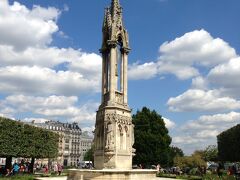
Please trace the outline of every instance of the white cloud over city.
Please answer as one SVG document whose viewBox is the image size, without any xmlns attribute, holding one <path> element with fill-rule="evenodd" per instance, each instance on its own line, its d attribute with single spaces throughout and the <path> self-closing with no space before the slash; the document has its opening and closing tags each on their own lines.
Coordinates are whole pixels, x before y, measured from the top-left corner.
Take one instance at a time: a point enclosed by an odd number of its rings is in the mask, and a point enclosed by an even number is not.
<svg viewBox="0 0 240 180">
<path fill-rule="evenodd" d="M 236 80 L 238 78 L 240 70 L 240 60 L 234 49 L 225 41 L 219 38 L 214 38 L 204 30 L 201 30 L 188 33 L 181 37 L 176 39 L 172 42 L 168 43 L 166 52 L 177 52 L 177 56 L 173 55 L 173 56 L 168 55 L 164 58 L 160 56 L 160 59 L 170 59 L 170 62 L 177 61 L 176 63 L 184 64 L 186 66 L 194 68 L 198 73 L 188 77 L 192 79 L 192 85 L 183 93 L 175 97 L 170 97 L 167 102 L 170 112 L 187 113 L 196 112 L 202 115 L 195 120 L 188 120 L 183 124 L 173 138 L 173 143 L 185 149 L 188 149 L 188 153 L 192 152 L 195 149 L 202 149 L 211 144 L 216 144 L 216 136 L 223 131 L 239 123 L 240 123 L 239 110 L 240 110 L 239 91 L 239 86 Z M 183 80 L 179 75 L 173 72 L 176 77 Z M 204 75 L 200 69 L 205 67 L 205 72 Z M 180 45 L 184 43 L 184 48 Z M 165 47 L 163 44 L 161 47 Z"/>
<path fill-rule="evenodd" d="M 170 111 L 183 112 L 200 111 L 211 112 L 215 112 L 232 110 L 236 110 L 240 109 L 240 101 L 237 100 L 230 97 L 223 97 L 219 91 L 217 90 L 208 90 L 206 91 L 198 89 L 190 89 L 188 90 L 182 94 L 176 97 L 170 98 L 167 103 L 168 106 Z"/>
<path fill-rule="evenodd" d="M 198 119 L 194 120 L 187 121 L 184 125 L 180 126 L 179 131 L 179 135 L 174 137 L 173 140 L 173 144 L 174 144 L 185 149 L 187 153 L 191 153 L 193 151 L 198 148 L 200 149 L 204 149 L 207 145 L 216 144 L 216 136 L 223 131 L 236 125 L 240 123 L 240 113 L 232 111 L 228 113 L 217 114 L 211 115 L 204 115 L 199 117 Z"/>
<path fill-rule="evenodd" d="M 240 122 L 240 118 L 239 114 L 240 108 L 240 102 L 239 98 L 240 84 L 237 80 L 240 75 L 240 59 L 234 48 L 221 38 L 214 37 L 204 29 L 189 32 L 171 41 L 163 43 L 159 49 L 159 56 L 157 60 L 142 64 L 134 64 L 130 66 L 130 79 L 135 80 L 142 80 L 149 79 L 168 74 L 171 74 L 181 81 L 192 79 L 192 82 L 188 89 L 174 97 L 170 97 L 166 103 L 169 110 L 174 113 L 190 114 L 194 112 L 201 116 L 193 120 L 185 119 L 183 123 L 176 123 L 175 127 L 179 127 L 173 130 L 173 144 L 179 146 L 184 149 L 186 153 L 190 153 L 196 149 L 202 149 L 211 144 L 216 144 L 216 136 L 223 131 L 235 125 Z"/>
<path fill-rule="evenodd" d="M 167 74 L 171 74 L 175 75 L 178 79 L 183 80 L 195 77 L 200 74 L 198 67 L 205 67 L 210 68 L 215 66 L 221 63 L 228 62 L 232 58 L 238 57 L 234 49 L 228 43 L 223 40 L 219 38 L 214 38 L 205 30 L 201 29 L 186 33 L 182 36 L 177 38 L 174 40 L 169 42 L 165 42 L 160 46 L 159 51 L 159 55 L 158 60 L 143 64 L 133 64 L 130 68 L 130 79 L 149 79 L 158 75 Z M 149 76 L 149 72 L 151 72 Z M 145 75 L 148 74 L 148 76 Z"/>
<path fill-rule="evenodd" d="M 89 122 L 89 126 L 94 125 L 95 113 L 98 105 L 95 101 L 80 103 L 82 97 L 87 93 L 94 94 L 99 92 L 100 86 L 101 57 L 97 54 L 85 52 L 80 49 L 68 48 L 61 48 L 51 45 L 53 41 L 53 35 L 57 33 L 64 34 L 59 28 L 57 23 L 63 12 L 55 7 L 42 7 L 34 4 L 31 9 L 18 2 L 14 2 L 11 6 L 7 0 L 0 1 L 0 60 L 0 92 L 3 97 L 0 99 L 1 115 L 13 118 L 18 117 L 19 112 L 25 114 L 24 120 L 29 121 L 35 119 L 39 121 L 44 121 L 48 119 L 59 119 L 63 121 Z M 65 66 L 65 71 L 57 67 Z M 63 11 L 69 10 L 66 5 Z"/>
</svg>

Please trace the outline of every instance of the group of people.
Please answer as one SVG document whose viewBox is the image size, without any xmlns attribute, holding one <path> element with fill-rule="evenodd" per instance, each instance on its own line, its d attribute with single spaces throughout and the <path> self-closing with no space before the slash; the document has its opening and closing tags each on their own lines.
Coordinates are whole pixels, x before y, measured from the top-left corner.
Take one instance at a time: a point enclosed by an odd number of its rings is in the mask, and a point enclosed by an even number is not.
<svg viewBox="0 0 240 180">
<path fill-rule="evenodd" d="M 26 163 L 23 159 L 20 163 L 18 163 L 15 161 L 11 168 L 6 168 L 6 166 L 0 166 L 0 176 L 10 176 L 14 175 L 19 174 L 29 173 L 30 171 L 30 164 L 27 160 Z"/>
<path fill-rule="evenodd" d="M 7 176 L 5 177 L 12 176 L 20 174 L 25 174 L 30 173 L 41 172 L 47 174 L 49 173 L 49 166 L 46 164 L 40 164 L 38 163 L 34 164 L 33 168 L 31 168 L 31 163 L 27 161 L 21 160 L 21 162 L 20 163 L 14 162 L 11 168 L 6 168 L 6 166 L 4 165 L 0 165 L 0 177 Z M 57 175 L 61 175 L 61 174 L 63 170 L 63 166 L 59 163 L 54 163 L 50 168 L 52 169 L 54 174 Z"/>
<path fill-rule="evenodd" d="M 234 175 L 239 174 L 239 173 L 235 165 L 231 165 L 233 166 L 229 166 L 227 174 L 230 175 Z"/>
<path fill-rule="evenodd" d="M 50 173 L 49 172 L 49 168 L 48 164 L 42 164 L 36 163 L 34 166 L 34 172 L 42 172 L 46 174 Z M 63 170 L 63 166 L 59 163 L 54 163 L 54 164 L 50 166 L 50 170 L 52 170 L 55 175 L 61 175 L 61 174 Z"/>
<path fill-rule="evenodd" d="M 54 172 L 54 174 L 58 175 L 57 174 L 60 176 L 63 170 L 63 166 L 59 163 L 55 163 L 53 168 Z"/>
</svg>

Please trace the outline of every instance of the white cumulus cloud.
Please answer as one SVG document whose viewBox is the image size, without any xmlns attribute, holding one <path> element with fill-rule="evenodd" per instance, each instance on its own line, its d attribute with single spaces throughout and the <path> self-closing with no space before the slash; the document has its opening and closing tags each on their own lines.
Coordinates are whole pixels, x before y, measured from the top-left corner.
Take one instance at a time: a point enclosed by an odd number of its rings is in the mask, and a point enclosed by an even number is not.
<svg viewBox="0 0 240 180">
<path fill-rule="evenodd" d="M 0 44 L 4 45 L 8 45 L 12 47 L 17 50 L 23 50 L 28 47 L 34 46 L 35 47 L 41 47 L 51 43 L 52 41 L 52 34 L 58 31 L 58 27 L 56 23 L 56 20 L 60 14 L 59 10 L 53 7 L 45 8 L 38 6 L 34 6 L 32 10 L 29 9 L 25 6 L 15 1 L 13 5 L 9 5 L 8 1 L 4 0 L 1 4 L 0 9 L 0 32 L 1 30 L 0 39 Z"/>
<path fill-rule="evenodd" d="M 18 94 L 16 93 L 25 94 L 45 94 L 52 95 L 50 94 L 65 95 L 81 95 L 81 92 L 96 92 L 100 89 L 99 78 L 85 79 L 82 74 L 76 72 L 66 71 L 56 71 L 52 69 L 47 68 L 43 68 L 36 66 L 31 67 L 25 66 L 8 66 L 0 68 L 0 92 L 10 94 L 8 93 Z"/>
<path fill-rule="evenodd" d="M 87 102 L 81 106 L 78 105 L 78 97 L 74 96 L 54 96 L 56 95 L 50 96 L 37 96 L 15 95 L 11 95 L 0 101 L 0 107 L 5 107 L 3 108 L 8 109 L 14 108 L 12 109 L 16 110 L 9 113 L 13 116 L 18 113 L 27 113 L 31 112 L 30 117 L 25 117 L 23 120 L 27 121 L 36 120 L 40 121 L 49 119 L 62 120 L 82 123 L 83 122 L 93 123 L 95 120 L 95 112 L 99 104 L 95 102 Z M 35 115 L 37 117 L 31 117 Z M 41 118 L 38 118 L 40 114 Z"/>
<path fill-rule="evenodd" d="M 222 97 L 219 91 L 217 90 L 208 90 L 190 89 L 188 90 L 182 94 L 176 97 L 173 97 L 168 100 L 167 105 L 169 106 L 169 110 L 178 112 L 182 112 L 187 111 L 187 112 L 196 111 L 220 111 L 235 110 L 240 109 L 240 102 L 230 97 Z"/>
<path fill-rule="evenodd" d="M 238 57 L 239 58 L 234 58 L 225 63 L 219 65 L 213 68 L 209 73 L 207 77 L 208 81 L 212 84 L 220 89 L 221 89 L 222 93 L 236 98 L 240 98 L 239 94 L 240 88 L 240 84 L 238 80 L 238 79 L 240 75 L 240 58 Z"/>
<path fill-rule="evenodd" d="M 168 129 L 170 129 L 174 128 L 176 124 L 174 124 L 176 123 L 170 120 L 170 119 L 163 117 L 165 125 Z"/>
<path fill-rule="evenodd" d="M 207 145 L 216 144 L 216 136 L 222 132 L 240 123 L 240 113 L 232 111 L 233 112 L 221 114 L 205 115 L 200 116 L 197 120 L 194 120 L 188 121 L 183 125 L 181 126 L 179 130 L 179 134 L 174 136 L 173 139 L 173 144 L 178 146 L 188 151 L 186 153 L 190 153 L 198 148 L 200 149 L 204 149 Z"/>
<path fill-rule="evenodd" d="M 28 121 L 33 120 L 43 121 L 50 119 L 65 121 L 85 122 L 85 125 L 89 127 L 93 125 L 95 118 L 95 112 L 99 103 L 88 101 L 84 101 L 80 98 L 86 93 L 90 96 L 95 93 L 98 93 L 100 89 L 101 69 L 101 57 L 94 53 L 85 52 L 80 49 L 75 49 L 71 47 L 61 48 L 63 47 L 51 46 L 54 41 L 54 35 L 60 34 L 59 38 L 66 37 L 65 33 L 58 27 L 58 19 L 61 17 L 62 11 L 69 11 L 68 5 L 64 5 L 63 10 L 53 7 L 43 7 L 38 5 L 34 5 L 30 8 L 16 1 L 10 4 L 8 0 L 1 0 L 0 5 L 0 93 L 1 97 L 0 102 L 0 114 L 7 117 L 18 118 Z"/>
<path fill-rule="evenodd" d="M 178 78 L 182 80 L 192 78 L 200 75 L 198 67 L 213 67 L 219 64 L 229 61 L 229 59 L 237 57 L 234 47 L 233 49 L 228 43 L 223 40 L 219 38 L 213 38 L 206 30 L 200 29 L 202 30 L 197 30 L 187 33 L 182 36 L 175 39 L 169 42 L 165 42 L 160 46 L 159 51 L 159 57 L 157 61 L 144 64 L 133 64 L 130 68 L 131 79 L 147 79 L 155 77 L 158 74 L 173 74 Z"/>
</svg>

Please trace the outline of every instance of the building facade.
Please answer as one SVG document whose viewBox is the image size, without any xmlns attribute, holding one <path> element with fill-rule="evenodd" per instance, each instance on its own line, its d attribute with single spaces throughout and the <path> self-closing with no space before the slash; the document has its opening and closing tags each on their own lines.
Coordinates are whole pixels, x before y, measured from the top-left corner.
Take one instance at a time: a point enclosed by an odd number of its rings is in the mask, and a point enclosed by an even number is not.
<svg viewBox="0 0 240 180">
<path fill-rule="evenodd" d="M 85 133 L 84 132 L 83 134 L 81 129 L 77 123 L 64 123 L 57 121 L 47 121 L 44 123 L 35 123 L 33 120 L 30 124 L 36 127 L 40 127 L 46 129 L 47 129 L 56 133 L 60 135 L 59 136 L 58 151 L 59 151 L 58 156 L 56 160 L 57 161 L 61 163 L 65 166 L 77 166 L 78 162 L 83 161 L 84 156 L 87 151 L 92 147 L 93 139 Z"/>
<path fill-rule="evenodd" d="M 81 148 L 82 146 L 81 150 L 81 154 L 82 156 L 81 161 L 85 160 L 83 159 L 87 151 L 92 147 L 93 143 L 93 138 L 88 135 L 88 133 L 84 132 L 83 131 L 81 138 Z"/>
</svg>

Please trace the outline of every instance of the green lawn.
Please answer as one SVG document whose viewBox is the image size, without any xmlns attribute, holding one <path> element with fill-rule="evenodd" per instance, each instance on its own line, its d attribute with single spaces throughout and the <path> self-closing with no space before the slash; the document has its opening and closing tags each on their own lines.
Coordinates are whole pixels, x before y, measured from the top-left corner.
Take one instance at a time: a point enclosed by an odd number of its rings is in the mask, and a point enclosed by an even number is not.
<svg viewBox="0 0 240 180">
<path fill-rule="evenodd" d="M 34 180 L 34 176 L 30 175 L 18 175 L 16 176 L 4 177 L 0 177 L 1 180 Z"/>
<path fill-rule="evenodd" d="M 159 174 L 158 177 L 171 178 L 181 179 L 194 180 L 220 180 L 218 176 L 217 175 L 213 175 L 211 174 L 210 176 L 210 174 L 202 176 L 187 175 L 183 175 L 179 176 L 172 174 Z M 235 180 L 234 176 L 231 176 L 226 175 L 222 176 L 221 180 Z"/>
</svg>

